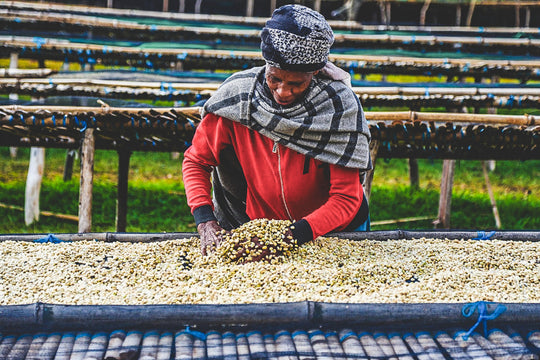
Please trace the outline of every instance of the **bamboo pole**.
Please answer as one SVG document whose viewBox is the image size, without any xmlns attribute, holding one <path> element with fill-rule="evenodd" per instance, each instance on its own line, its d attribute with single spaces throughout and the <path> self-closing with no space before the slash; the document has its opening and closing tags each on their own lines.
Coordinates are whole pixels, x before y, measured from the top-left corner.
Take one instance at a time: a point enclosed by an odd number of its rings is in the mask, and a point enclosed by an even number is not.
<svg viewBox="0 0 540 360">
<path fill-rule="evenodd" d="M 6 335 L 8 336 L 3 336 L 0 343 L 0 358 L 2 359 L 6 359 L 11 349 L 14 345 L 17 339 L 14 335 Z"/>
<path fill-rule="evenodd" d="M 206 332 L 206 349 L 207 355 L 209 359 L 220 359 L 223 357 L 223 353 L 222 338 L 221 334 L 218 331 L 213 330 Z"/>
<path fill-rule="evenodd" d="M 15 360 L 24 359 L 31 345 L 33 338 L 30 334 L 24 334 L 17 338 L 15 343 L 8 354 L 6 360 Z"/>
<path fill-rule="evenodd" d="M 90 232 L 92 225 L 92 197 L 93 185 L 94 163 L 95 143 L 94 128 L 87 128 L 84 133 L 81 155 L 81 168 L 79 202 L 79 219 L 78 232 L 83 233 Z"/>
<path fill-rule="evenodd" d="M 157 355 L 158 346 L 160 335 L 158 331 L 152 330 L 153 331 L 148 331 L 144 333 L 142 340 L 141 349 L 137 359 L 141 360 L 155 360 Z"/>
<path fill-rule="evenodd" d="M 161 334 L 158 345 L 158 352 L 157 350 L 156 360 L 170 360 L 173 352 L 173 333 L 169 331 L 166 331 Z"/>
<path fill-rule="evenodd" d="M 387 334 L 383 333 L 377 333 L 373 334 L 373 339 L 374 339 L 378 346 L 384 354 L 384 357 L 387 359 L 397 360 L 398 358 L 388 337 Z"/>
<path fill-rule="evenodd" d="M 273 335 L 271 334 L 264 334 L 263 338 L 265 345 L 265 350 L 268 356 L 268 360 L 277 360 L 278 358 L 277 350 Z"/>
<path fill-rule="evenodd" d="M 257 360 L 261 360 L 265 359 L 267 355 L 266 352 L 264 341 L 263 337 L 260 331 L 251 331 L 246 334 L 249 346 L 249 350 L 252 359 Z"/>
<path fill-rule="evenodd" d="M 33 336 L 33 337 L 32 341 L 28 349 L 27 353 L 25 357 L 25 360 L 43 360 L 38 357 L 40 349 L 45 342 L 48 336 L 44 333 L 38 333 Z"/>
<path fill-rule="evenodd" d="M 406 344 L 405 343 L 399 333 L 392 333 L 388 335 L 388 337 L 393 349 L 399 360 L 414 360 L 412 356 L 410 354 Z"/>
<path fill-rule="evenodd" d="M 298 330 L 293 332 L 290 337 L 294 346 L 295 351 L 299 360 L 307 360 L 316 359 L 315 353 L 312 347 L 310 340 L 306 331 L 304 330 Z M 282 339 L 289 339 L 289 334 L 280 334 L 278 338 L 284 337 L 278 341 L 278 345 L 285 343 Z M 282 346 L 283 352 L 289 354 L 289 353 L 285 346 Z"/>
<path fill-rule="evenodd" d="M 432 360 L 445 360 L 446 358 L 442 353 L 438 346 L 433 339 L 430 333 L 423 331 L 425 332 L 420 332 L 416 334 L 417 339 L 420 345 L 424 350 L 424 352 L 428 354 L 428 357 Z"/>
<path fill-rule="evenodd" d="M 91 334 L 86 331 L 80 331 L 75 337 L 71 354 L 69 360 L 83 360 L 91 340 Z"/>
<path fill-rule="evenodd" d="M 419 360 L 431 360 L 429 354 L 425 353 L 418 340 L 414 335 L 413 333 L 408 333 L 403 336 L 403 338 L 405 342 L 411 350 L 413 355 Z"/>
<path fill-rule="evenodd" d="M 103 332 L 99 332 L 92 335 L 89 345 L 84 357 L 84 360 L 102 360 L 106 352 L 108 343 L 108 334 Z"/>
<path fill-rule="evenodd" d="M 110 335 L 108 345 L 104 357 L 105 360 L 120 360 L 120 351 L 124 340 L 127 334 L 122 330 L 114 330 Z"/>
<path fill-rule="evenodd" d="M 119 353 L 120 360 L 127 360 L 136 359 L 138 354 L 139 354 L 141 342 L 143 336 L 142 332 L 134 330 L 127 333 Z"/>
<path fill-rule="evenodd" d="M 308 333 L 311 344 L 317 360 L 334 360 L 330 349 L 324 333 L 321 330 L 317 329 L 315 330 L 310 330 Z"/>
<path fill-rule="evenodd" d="M 235 359 L 235 360 L 239 358 L 239 351 L 237 351 L 237 335 L 230 331 L 226 331 L 222 337 L 222 354 L 223 354 L 222 358 L 228 360 Z M 239 339 L 243 337 L 245 338 L 245 334 L 238 334 Z M 243 360 L 243 356 L 242 359 Z"/>
<path fill-rule="evenodd" d="M 231 356 L 225 359 L 228 360 L 249 360 L 253 359 L 251 356 L 249 348 L 249 344 L 246 336 L 244 333 L 240 333 L 235 336 L 236 340 L 236 349 L 237 354 L 231 354 Z M 231 336 L 234 336 L 233 332 Z"/>
<path fill-rule="evenodd" d="M 366 359 L 368 358 L 355 332 L 349 329 L 342 329 L 339 333 L 339 338 L 341 342 L 344 352 L 347 357 L 355 358 L 357 357 L 362 359 Z"/>
<path fill-rule="evenodd" d="M 330 352 L 334 358 L 335 359 L 342 359 L 346 358 L 345 353 L 336 332 L 332 331 L 325 334 Z"/>
<path fill-rule="evenodd" d="M 381 358 L 385 358 L 385 354 L 373 337 L 372 333 L 367 332 L 363 332 L 357 335 L 368 357 L 369 358 L 373 358 L 377 359 Z"/>
<path fill-rule="evenodd" d="M 54 360 L 69 360 L 71 355 L 75 340 L 75 334 L 73 333 L 68 332 L 63 334 L 57 349 Z"/>
</svg>

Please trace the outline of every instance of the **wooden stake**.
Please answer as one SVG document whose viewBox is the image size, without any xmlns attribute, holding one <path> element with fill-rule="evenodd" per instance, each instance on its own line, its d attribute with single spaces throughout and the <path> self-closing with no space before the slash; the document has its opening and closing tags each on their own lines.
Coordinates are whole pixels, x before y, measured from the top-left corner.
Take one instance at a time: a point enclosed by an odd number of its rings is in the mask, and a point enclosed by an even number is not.
<svg viewBox="0 0 540 360">
<path fill-rule="evenodd" d="M 25 195 L 25 224 L 29 225 L 38 220 L 40 215 L 39 204 L 40 191 L 43 175 L 45 163 L 45 148 L 31 147 L 30 159 L 27 177 Z"/>
<path fill-rule="evenodd" d="M 248 17 L 253 17 L 254 7 L 254 0 L 247 0 L 246 15 Z"/>
<path fill-rule="evenodd" d="M 163 4 L 162 11 L 164 12 L 168 12 L 169 8 L 169 1 L 167 0 L 163 0 Z"/>
<path fill-rule="evenodd" d="M 439 209 L 438 218 L 434 223 L 436 227 L 441 227 L 446 229 L 450 228 L 451 203 L 453 182 L 454 180 L 455 160 L 443 160 L 443 167 L 440 191 Z"/>
<path fill-rule="evenodd" d="M 497 230 L 501 228 L 501 222 L 496 202 L 490 181 L 487 166 L 487 161 L 482 161 L 482 168 L 486 185 L 490 199 L 491 204 Z"/>
<path fill-rule="evenodd" d="M 75 155 L 75 151 L 77 150 L 70 149 L 66 151 L 65 166 L 64 164 L 63 181 L 66 182 L 70 180 L 71 180 L 73 171 L 73 166 Z"/>
<path fill-rule="evenodd" d="M 369 200 L 371 191 L 372 184 L 375 168 L 377 157 L 379 146 L 380 144 L 378 140 L 372 140 L 370 143 L 370 153 L 372 165 L 372 169 L 366 172 L 366 176 L 364 188 L 364 193 Z"/>
<path fill-rule="evenodd" d="M 419 173 L 418 162 L 416 158 L 409 158 L 408 165 L 409 163 L 409 167 L 410 187 L 413 189 L 418 189 L 419 187 Z"/>
<path fill-rule="evenodd" d="M 78 232 L 80 233 L 91 232 L 92 222 L 92 199 L 93 181 L 94 163 L 95 143 L 94 128 L 87 128 L 84 133 L 81 155 L 81 168 L 79 200 L 79 221 Z"/>
<path fill-rule="evenodd" d="M 474 9 L 476 4 L 476 0 L 471 0 L 465 26 L 470 27 L 471 25 Z"/>
<path fill-rule="evenodd" d="M 420 14 L 419 25 L 421 26 L 425 26 L 426 14 L 431 2 L 431 0 L 426 0 L 423 5 L 421 9 Z"/>
<path fill-rule="evenodd" d="M 118 172 L 117 197 L 116 220 L 116 232 L 125 232 L 127 225 L 127 211 L 128 189 L 128 185 L 129 165 L 131 153 L 129 150 L 123 149 L 118 150 L 119 161 Z"/>
</svg>

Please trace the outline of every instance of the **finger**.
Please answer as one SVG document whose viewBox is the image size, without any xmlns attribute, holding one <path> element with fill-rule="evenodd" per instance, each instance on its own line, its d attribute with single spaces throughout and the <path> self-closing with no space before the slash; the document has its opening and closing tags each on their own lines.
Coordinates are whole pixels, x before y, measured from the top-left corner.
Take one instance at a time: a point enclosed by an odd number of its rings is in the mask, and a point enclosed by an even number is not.
<svg viewBox="0 0 540 360">
<path fill-rule="evenodd" d="M 202 243 L 201 244 L 201 252 L 203 256 L 206 256 L 207 254 L 206 250 L 206 246 Z"/>
</svg>

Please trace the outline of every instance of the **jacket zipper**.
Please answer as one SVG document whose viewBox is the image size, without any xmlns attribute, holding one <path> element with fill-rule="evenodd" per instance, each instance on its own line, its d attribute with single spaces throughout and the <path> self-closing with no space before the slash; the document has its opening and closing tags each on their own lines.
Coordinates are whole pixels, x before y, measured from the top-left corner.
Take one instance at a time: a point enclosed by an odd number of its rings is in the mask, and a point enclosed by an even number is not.
<svg viewBox="0 0 540 360">
<path fill-rule="evenodd" d="M 280 183 L 281 191 L 281 197 L 286 211 L 289 218 L 289 220 L 293 221 L 293 219 L 288 208 L 288 206 L 285 197 L 283 180 L 281 168 L 281 157 L 280 155 L 278 142 L 274 142 L 272 152 L 277 154 L 278 160 L 278 171 Z"/>
</svg>

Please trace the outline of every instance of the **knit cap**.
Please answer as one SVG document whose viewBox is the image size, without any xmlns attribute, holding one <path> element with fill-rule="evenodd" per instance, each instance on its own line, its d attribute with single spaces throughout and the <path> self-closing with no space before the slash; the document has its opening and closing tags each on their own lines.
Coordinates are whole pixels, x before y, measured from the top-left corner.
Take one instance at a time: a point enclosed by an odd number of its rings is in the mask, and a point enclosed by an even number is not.
<svg viewBox="0 0 540 360">
<path fill-rule="evenodd" d="M 278 68 L 289 71 L 308 72 L 322 69 L 327 62 L 330 49 L 334 41 L 333 31 L 323 15 L 305 6 L 295 4 L 282 6 L 274 11 L 272 16 L 267 22 L 261 33 L 261 46 L 262 54 L 267 63 Z"/>
</svg>

